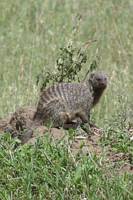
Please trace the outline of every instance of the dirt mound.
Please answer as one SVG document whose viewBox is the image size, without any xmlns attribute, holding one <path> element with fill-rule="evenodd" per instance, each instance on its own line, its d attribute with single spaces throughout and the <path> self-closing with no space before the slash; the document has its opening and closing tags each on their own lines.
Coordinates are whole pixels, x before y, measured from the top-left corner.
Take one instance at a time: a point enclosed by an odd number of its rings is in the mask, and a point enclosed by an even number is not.
<svg viewBox="0 0 133 200">
<path fill-rule="evenodd" d="M 78 154 L 79 153 L 88 154 L 93 153 L 100 157 L 101 155 L 103 158 L 103 152 L 105 153 L 104 158 L 102 162 L 103 166 L 112 166 L 112 167 L 118 174 L 122 174 L 126 172 L 133 173 L 132 156 L 128 154 L 120 152 L 120 153 L 113 152 L 111 148 L 109 147 L 105 150 L 101 145 L 100 140 L 102 137 L 102 132 L 100 129 L 92 128 L 91 130 L 91 134 L 82 135 L 82 133 L 78 135 L 75 135 L 71 140 L 69 137 L 69 146 L 70 148 L 68 149 L 70 154 L 73 155 L 73 156 Z M 67 134 L 65 130 L 61 129 L 54 128 L 48 129 L 48 128 L 44 126 L 39 126 L 34 132 L 32 136 L 26 143 L 34 145 L 37 139 L 43 136 L 47 133 L 50 134 L 50 135 L 54 141 L 59 141 L 63 139 L 67 139 L 65 140 L 68 141 L 69 134 Z"/>
<path fill-rule="evenodd" d="M 0 133 L 4 133 L 3 132 L 8 125 L 9 125 L 10 117 L 6 117 L 8 118 L 0 119 Z"/>
<path fill-rule="evenodd" d="M 62 129 L 52 128 L 49 129 L 45 126 L 35 125 L 33 129 L 31 130 L 30 128 L 33 124 L 33 120 L 32 120 L 36 110 L 34 107 L 24 107 L 26 108 L 21 108 L 17 110 L 7 118 L 5 119 L 0 120 L 0 131 L 3 131 L 10 132 L 13 137 L 15 137 L 19 138 L 22 144 L 29 143 L 29 144 L 33 144 L 36 142 L 37 138 L 41 137 L 47 132 L 49 133 L 51 137 L 55 140 L 60 140 L 64 137 L 67 137 L 66 131 Z M 94 130 L 90 131 L 95 134 L 88 135 L 83 131 L 79 130 L 81 131 L 76 130 L 81 133 L 80 134 L 74 138 L 71 142 L 71 149 L 74 154 L 81 150 L 81 146 L 82 146 L 82 150 L 85 154 L 86 151 L 86 153 L 91 151 L 96 153 L 100 153 L 101 149 L 98 143 L 100 136 L 100 131 L 92 128 Z M 85 137 L 82 133 L 85 133 Z"/>
<path fill-rule="evenodd" d="M 35 109 L 34 107 L 27 107 L 25 108 L 21 108 L 7 118 L 5 119 L 0 120 L 0 131 L 4 131 L 5 129 L 8 133 L 8 131 L 13 135 L 11 136 L 19 138 L 22 144 L 28 143 L 29 144 L 33 144 L 36 142 L 37 138 L 44 136 L 45 133 L 49 133 L 51 137 L 55 140 L 60 140 L 64 137 L 68 137 L 68 135 L 65 130 L 61 129 L 53 128 L 48 129 L 46 126 L 41 126 L 37 125 L 34 127 L 34 131 L 29 130 L 25 131 L 26 127 L 30 127 L 33 122 L 32 120 L 36 110 Z M 94 152 L 97 154 L 101 153 L 101 148 L 98 144 L 101 134 L 100 135 L 100 130 L 92 128 L 91 134 L 89 135 L 88 136 L 84 131 L 78 130 L 79 134 L 75 136 L 71 142 L 70 148 L 74 154 L 77 153 L 82 150 L 84 153 L 91 152 L 89 151 Z M 84 137 L 84 134 L 81 133 L 85 133 Z"/>
<path fill-rule="evenodd" d="M 32 122 L 32 120 L 36 110 L 34 107 L 25 107 L 27 108 L 22 108 L 18 109 L 15 113 L 13 113 L 10 119 L 9 123 L 15 131 L 16 130 L 23 130 L 28 127 L 30 127 L 30 126 Z"/>
<path fill-rule="evenodd" d="M 90 132 L 88 132 L 88 134 L 82 130 L 82 131 L 77 129 L 76 132 L 78 135 L 76 134 L 71 140 L 67 131 L 63 129 L 52 128 L 48 128 L 45 126 L 36 125 L 35 124 L 34 129 L 31 130 L 30 128 L 33 122 L 33 117 L 35 112 L 35 108 L 33 107 L 25 107 L 27 108 L 22 108 L 17 110 L 16 112 L 4 119 L 0 119 L 0 132 L 9 131 L 13 137 L 18 137 L 16 138 L 20 139 L 22 145 L 27 144 L 29 144 L 34 145 L 38 138 L 42 137 L 43 136 L 47 133 L 49 134 L 54 141 L 59 141 L 63 139 L 66 139 L 66 141 L 69 141 L 69 151 L 73 156 L 78 154 L 79 153 L 88 154 L 93 153 L 97 155 L 98 156 L 103 155 L 103 149 L 100 143 L 100 140 L 102 136 L 102 130 L 92 126 Z M 103 162 L 105 166 L 109 164 L 111 166 L 119 173 L 122 174 L 120 173 L 128 172 L 133 173 L 133 166 L 130 158 L 131 156 L 127 154 L 123 153 L 116 153 L 112 151 L 111 147 L 108 147 L 105 154 L 106 154 L 106 158 Z M 26 128 L 29 127 L 29 130 Z"/>
<path fill-rule="evenodd" d="M 100 145 L 99 142 L 101 135 L 100 130 L 97 134 L 93 129 L 93 134 L 89 135 L 85 134 L 85 136 L 82 135 L 82 133 L 79 135 L 75 135 L 70 142 L 70 148 L 73 154 L 77 154 L 80 151 L 84 152 L 82 153 L 87 153 L 92 152 L 98 155 L 99 154 L 100 154 L 102 150 Z M 47 133 L 51 136 L 54 141 L 58 141 L 63 139 L 64 138 L 68 139 L 69 135 L 65 132 L 67 131 L 62 129 L 52 128 L 48 129 L 47 127 L 43 126 L 38 126 L 29 140 L 24 143 L 33 144 L 35 144 L 36 140 L 41 137 L 45 135 Z"/>
</svg>

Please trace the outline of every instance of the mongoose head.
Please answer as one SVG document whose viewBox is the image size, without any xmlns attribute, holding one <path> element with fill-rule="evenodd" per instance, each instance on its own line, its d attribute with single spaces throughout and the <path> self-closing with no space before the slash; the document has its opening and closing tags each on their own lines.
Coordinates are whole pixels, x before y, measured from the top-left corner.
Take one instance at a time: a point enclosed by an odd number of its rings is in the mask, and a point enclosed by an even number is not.
<svg viewBox="0 0 133 200">
<path fill-rule="evenodd" d="M 90 83 L 94 90 L 101 89 L 99 90 L 104 90 L 107 86 L 107 75 L 103 72 L 92 72 L 89 77 L 89 83 Z"/>
</svg>

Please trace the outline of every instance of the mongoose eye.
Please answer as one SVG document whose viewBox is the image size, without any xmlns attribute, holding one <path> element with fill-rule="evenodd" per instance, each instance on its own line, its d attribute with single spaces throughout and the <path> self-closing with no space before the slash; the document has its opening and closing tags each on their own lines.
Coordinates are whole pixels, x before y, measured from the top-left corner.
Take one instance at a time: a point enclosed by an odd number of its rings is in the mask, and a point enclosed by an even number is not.
<svg viewBox="0 0 133 200">
<path fill-rule="evenodd" d="M 107 81 L 107 77 L 105 77 L 104 80 Z"/>
<path fill-rule="evenodd" d="M 97 81 L 101 81 L 101 78 L 99 77 L 97 77 Z"/>
</svg>

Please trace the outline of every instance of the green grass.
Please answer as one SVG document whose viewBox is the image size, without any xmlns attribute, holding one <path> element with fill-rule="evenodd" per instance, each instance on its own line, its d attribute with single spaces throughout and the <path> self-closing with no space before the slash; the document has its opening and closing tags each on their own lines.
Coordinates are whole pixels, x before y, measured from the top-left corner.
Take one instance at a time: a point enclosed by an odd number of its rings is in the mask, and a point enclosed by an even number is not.
<svg viewBox="0 0 133 200">
<path fill-rule="evenodd" d="M 5 0 L 0 2 L 0 45 L 1 49 L 0 54 L 0 117 L 6 116 L 9 112 L 13 112 L 20 106 L 36 104 L 38 97 L 39 89 L 36 83 L 36 77 L 42 69 L 52 71 L 56 70 L 55 64 L 60 47 L 64 47 L 70 40 L 76 45 L 82 44 L 90 40 L 98 40 L 94 43 L 91 43 L 87 51 L 88 60 L 80 74 L 83 78 L 94 58 L 99 60 L 99 69 L 106 71 L 109 77 L 109 84 L 107 89 L 99 104 L 92 113 L 92 117 L 96 124 L 104 129 L 104 133 L 101 142 L 102 149 L 111 148 L 114 153 L 122 152 L 126 154 L 130 154 L 132 159 L 133 151 L 132 142 L 126 128 L 129 122 L 133 125 L 133 118 L 132 114 L 133 104 L 133 36 L 132 38 L 133 28 L 132 24 L 133 18 L 133 14 L 132 10 L 133 6 L 132 0 L 109 0 L 81 0 L 53 0 L 24 1 L 16 0 Z M 81 199 L 85 198 L 90 199 L 133 199 L 132 189 L 133 181 L 133 175 L 127 172 L 119 175 L 117 173 L 111 164 L 101 164 L 101 160 L 104 159 L 104 153 L 99 157 L 95 155 L 91 155 L 87 156 L 83 155 L 77 157 L 75 163 L 68 153 L 67 145 L 63 141 L 57 145 L 51 141 L 46 137 L 43 141 L 39 141 L 34 147 L 27 145 L 14 150 L 14 141 L 7 136 L 1 137 L 0 162 L 0 199 Z M 73 27 L 77 27 L 74 32 Z"/>
<path fill-rule="evenodd" d="M 104 158 L 89 154 L 90 155 L 82 155 L 78 156 L 74 159 L 68 152 L 68 145 L 63 141 L 57 144 L 53 142 L 50 138 L 46 136 L 43 140 L 38 140 L 35 146 L 26 145 L 15 150 L 14 149 L 14 143 L 9 136 L 10 135 L 5 135 L 1 143 L 1 150 L 0 157 L 1 161 L 0 174 L 1 179 L 0 186 L 0 199 L 82 199 L 83 197 L 89 199 L 115 199 L 133 199 L 132 189 L 133 190 L 132 180 L 133 182 L 133 175 L 126 173 L 118 176 L 111 166 L 105 166 L 103 160 Z"/>
</svg>

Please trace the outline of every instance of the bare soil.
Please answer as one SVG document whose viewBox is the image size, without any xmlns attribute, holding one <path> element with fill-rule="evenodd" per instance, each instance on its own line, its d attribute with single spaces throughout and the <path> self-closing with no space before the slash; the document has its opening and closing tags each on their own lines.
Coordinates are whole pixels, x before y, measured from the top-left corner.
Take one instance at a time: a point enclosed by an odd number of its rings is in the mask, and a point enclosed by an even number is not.
<svg viewBox="0 0 133 200">
<path fill-rule="evenodd" d="M 103 162 L 106 166 L 106 164 L 110 164 L 113 168 L 116 168 L 116 171 L 120 174 L 126 172 L 128 172 L 133 173 L 133 166 L 131 163 L 130 159 L 130 155 L 122 153 L 116 153 L 112 151 L 111 147 L 108 147 L 105 152 L 105 149 L 101 146 L 100 141 L 101 137 L 102 139 L 102 130 L 98 128 L 94 127 L 91 128 L 91 133 L 84 135 L 82 133 L 74 136 L 71 140 L 69 137 L 70 142 L 69 143 L 69 149 L 73 155 L 73 156 L 78 154 L 79 153 L 88 154 L 93 153 L 99 156 L 103 155 L 104 150 L 106 155 Z M 67 141 L 69 136 L 69 135 L 67 131 L 63 129 L 52 128 L 48 128 L 45 126 L 35 126 L 33 132 L 28 131 L 23 134 L 21 132 L 21 126 L 30 126 L 33 117 L 35 112 L 35 108 L 25 108 L 17 110 L 16 112 L 4 119 L 0 119 L 0 132 L 3 132 L 6 127 L 9 127 L 15 131 L 15 137 L 17 137 L 21 140 L 21 144 L 29 144 L 34 145 L 38 138 L 39 138 L 43 137 L 46 133 L 50 134 L 51 138 L 55 141 L 59 141 L 65 138 Z"/>
</svg>

